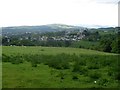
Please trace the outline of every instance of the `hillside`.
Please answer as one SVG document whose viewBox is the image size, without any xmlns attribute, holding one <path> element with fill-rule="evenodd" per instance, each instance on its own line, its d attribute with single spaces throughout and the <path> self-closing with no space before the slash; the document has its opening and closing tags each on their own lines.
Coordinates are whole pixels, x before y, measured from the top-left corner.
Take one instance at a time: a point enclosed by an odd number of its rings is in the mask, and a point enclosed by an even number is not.
<svg viewBox="0 0 120 90">
<path fill-rule="evenodd" d="M 28 32 L 32 33 L 32 32 L 36 33 L 35 32 L 39 33 L 48 32 L 62 31 L 67 30 L 71 31 L 72 30 L 82 30 L 87 29 L 82 27 L 69 25 L 59 24 L 48 24 L 48 25 L 34 26 L 22 26 L 8 27 L 4 27 L 2 28 L 2 32 L 3 36 L 5 34 L 20 34 L 21 33 L 22 34 Z"/>
</svg>

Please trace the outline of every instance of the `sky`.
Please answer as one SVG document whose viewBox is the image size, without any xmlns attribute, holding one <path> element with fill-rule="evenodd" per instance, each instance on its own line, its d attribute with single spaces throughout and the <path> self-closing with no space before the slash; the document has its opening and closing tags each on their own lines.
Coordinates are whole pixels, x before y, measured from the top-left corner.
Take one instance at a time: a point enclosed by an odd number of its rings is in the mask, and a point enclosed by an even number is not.
<svg viewBox="0 0 120 90">
<path fill-rule="evenodd" d="M 0 27 L 15 26 L 20 26 L 25 25 L 23 26 L 29 25 L 29 26 L 33 25 L 37 25 L 54 24 L 58 24 L 77 25 L 94 25 L 113 26 L 117 26 L 118 24 L 118 1 L 120 0 L 0 0 L 0 12 L 1 10 L 0 17 Z"/>
</svg>

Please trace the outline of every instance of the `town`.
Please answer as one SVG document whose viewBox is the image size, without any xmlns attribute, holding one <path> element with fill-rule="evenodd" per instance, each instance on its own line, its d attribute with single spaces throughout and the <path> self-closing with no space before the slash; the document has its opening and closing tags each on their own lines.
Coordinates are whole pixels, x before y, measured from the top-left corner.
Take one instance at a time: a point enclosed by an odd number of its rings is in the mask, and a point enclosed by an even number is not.
<svg viewBox="0 0 120 90">
<path fill-rule="evenodd" d="M 51 40 L 56 41 L 79 41 L 83 39 L 84 38 L 85 38 L 87 30 L 82 30 L 84 31 L 79 30 L 81 31 L 67 31 L 53 32 L 41 33 L 37 33 L 25 32 L 24 34 L 18 35 L 13 34 L 9 35 L 7 35 L 3 36 L 3 43 L 4 41 L 9 43 L 10 42 L 13 40 L 17 40 L 21 41 L 23 40 L 38 41 L 53 41 Z"/>
</svg>

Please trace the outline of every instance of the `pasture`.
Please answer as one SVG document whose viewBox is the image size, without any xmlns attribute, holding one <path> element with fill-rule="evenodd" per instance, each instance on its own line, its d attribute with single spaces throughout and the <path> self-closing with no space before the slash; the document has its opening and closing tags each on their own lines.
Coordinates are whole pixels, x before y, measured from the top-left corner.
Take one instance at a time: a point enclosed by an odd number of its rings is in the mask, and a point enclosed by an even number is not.
<svg viewBox="0 0 120 90">
<path fill-rule="evenodd" d="M 80 54 L 84 55 L 82 54 L 87 55 L 117 55 L 112 53 L 108 53 L 92 50 L 86 49 L 72 48 L 67 47 L 69 48 L 65 47 L 47 47 L 33 46 L 35 47 L 31 46 L 32 47 L 28 46 L 29 47 L 25 46 L 3 46 L 2 51 L 3 54 L 11 55 L 14 54 L 12 55 L 17 54 L 40 54 L 51 55 L 62 54 L 60 53 L 73 54 L 74 53 L 78 55 Z"/>
<path fill-rule="evenodd" d="M 119 85 L 120 75 L 118 71 L 119 69 L 118 65 L 118 61 L 119 55 L 111 53 L 108 53 L 91 50 L 74 48 L 56 47 L 28 47 L 22 46 L 24 47 L 12 46 L 3 46 L 2 51 L 2 68 L 3 74 L 2 79 L 3 77 L 3 82 L 2 84 L 3 88 L 117 88 Z"/>
</svg>

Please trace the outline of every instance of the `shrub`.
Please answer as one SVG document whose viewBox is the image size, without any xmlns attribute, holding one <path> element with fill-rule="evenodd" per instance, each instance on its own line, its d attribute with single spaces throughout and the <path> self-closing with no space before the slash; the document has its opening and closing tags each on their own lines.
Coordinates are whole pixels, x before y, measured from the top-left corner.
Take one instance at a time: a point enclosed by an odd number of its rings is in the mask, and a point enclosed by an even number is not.
<svg viewBox="0 0 120 90">
<path fill-rule="evenodd" d="M 105 78 L 100 78 L 100 81 L 99 79 L 98 84 L 103 86 L 107 86 L 107 82 L 108 84 L 109 80 Z"/>
<path fill-rule="evenodd" d="M 89 73 L 90 78 L 94 79 L 98 79 L 102 76 L 101 75 L 99 72 L 95 71 Z"/>
<path fill-rule="evenodd" d="M 64 74 L 61 70 L 58 75 L 59 78 L 60 76 L 60 79 L 64 79 L 65 77 L 65 72 Z"/>
<path fill-rule="evenodd" d="M 77 75 L 75 73 L 72 77 L 73 80 L 78 80 L 79 79 Z"/>
<path fill-rule="evenodd" d="M 37 64 L 35 63 L 31 63 L 32 67 L 37 67 Z"/>
<path fill-rule="evenodd" d="M 79 62 L 78 60 L 79 65 L 86 66 L 86 59 L 82 58 L 79 57 Z"/>
<path fill-rule="evenodd" d="M 46 51 L 43 49 L 41 49 L 41 51 Z"/>
<path fill-rule="evenodd" d="M 90 64 L 89 66 L 88 64 L 88 69 L 99 69 L 99 65 L 97 64 Z"/>
<path fill-rule="evenodd" d="M 69 69 L 70 67 L 68 63 L 67 62 L 62 64 L 62 69 Z"/>
<path fill-rule="evenodd" d="M 72 72 L 79 72 L 80 70 L 80 66 L 78 62 L 74 62 L 76 63 L 74 64 Z"/>
<path fill-rule="evenodd" d="M 69 63 L 68 58 L 70 58 L 66 55 L 68 54 L 60 54 L 58 55 L 49 57 L 46 61 L 45 64 L 46 64 L 50 67 L 52 67 L 56 69 L 69 69 L 69 65 L 68 61 Z"/>
<path fill-rule="evenodd" d="M 18 64 L 23 63 L 23 59 L 22 56 L 10 56 L 10 60 L 12 64 Z"/>
<path fill-rule="evenodd" d="M 80 70 L 80 74 L 84 74 L 86 77 L 88 74 L 88 68 L 86 67 L 81 67 Z"/>
<path fill-rule="evenodd" d="M 107 73 L 108 76 L 113 76 L 113 74 L 114 72 L 109 70 Z"/>
<path fill-rule="evenodd" d="M 82 74 L 87 75 L 88 71 L 87 67 L 83 66 L 82 66 L 77 62 L 76 62 L 73 67 L 72 73 L 73 72 L 77 72 L 81 74 L 82 76 Z"/>
<path fill-rule="evenodd" d="M 31 62 L 32 67 L 37 67 L 37 62 L 38 64 L 37 60 L 34 60 L 34 58 Z"/>
<path fill-rule="evenodd" d="M 2 54 L 2 61 L 5 62 L 10 62 L 10 57 L 4 54 Z"/>
</svg>

